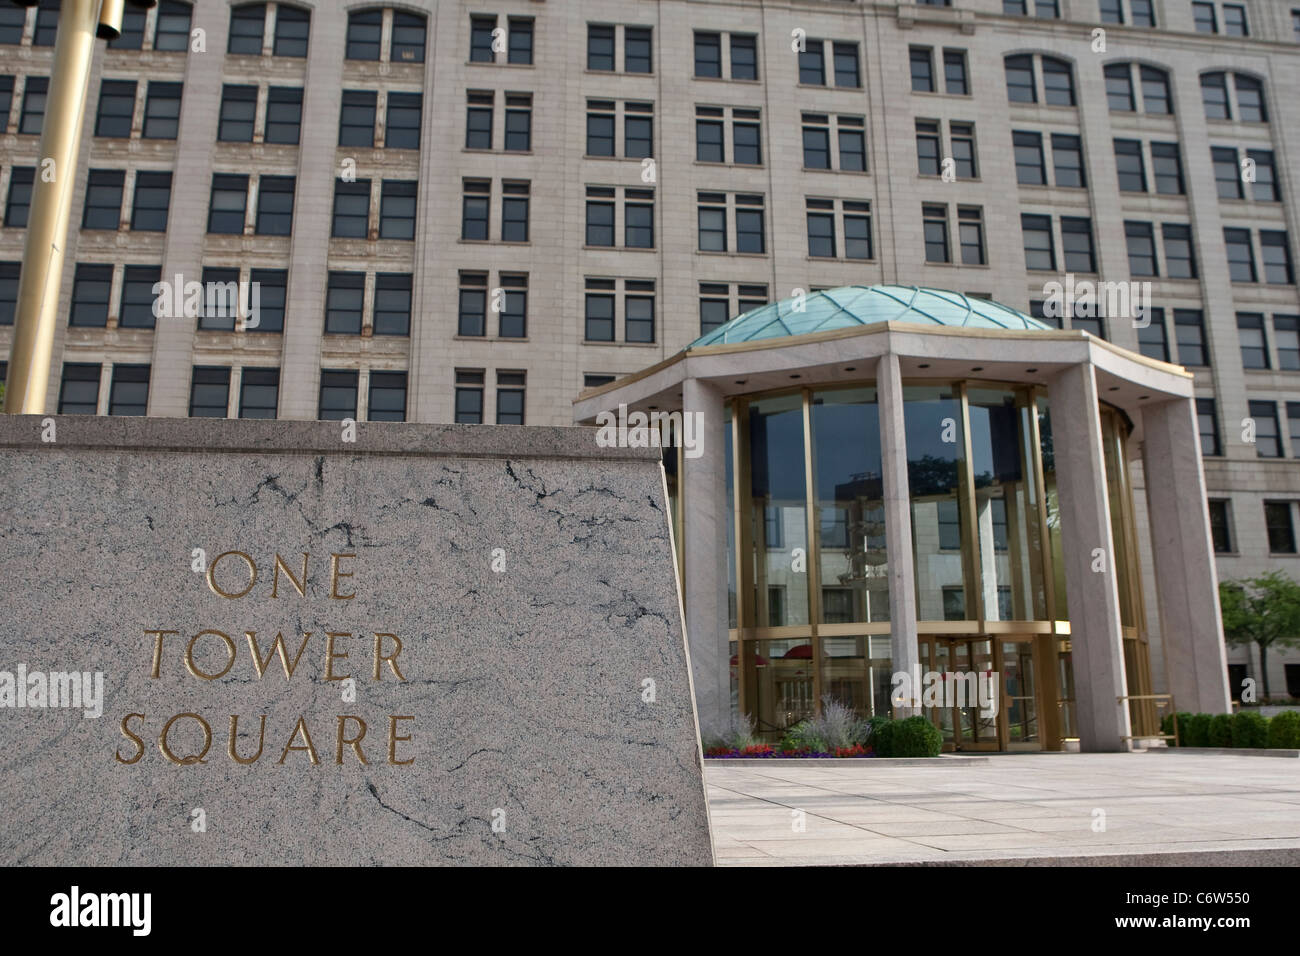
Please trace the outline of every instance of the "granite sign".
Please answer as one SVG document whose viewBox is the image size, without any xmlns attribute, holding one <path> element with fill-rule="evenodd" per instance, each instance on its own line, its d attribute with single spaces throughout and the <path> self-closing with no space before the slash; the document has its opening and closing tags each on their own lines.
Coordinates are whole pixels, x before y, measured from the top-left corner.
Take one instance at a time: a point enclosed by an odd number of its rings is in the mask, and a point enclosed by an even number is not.
<svg viewBox="0 0 1300 956">
<path fill-rule="evenodd" d="M 712 859 L 699 749 L 658 451 L 599 447 L 589 429 L 362 424 L 346 442 L 334 423 L 232 422 L 13 417 L 0 420 L 0 580 L 5 581 L 7 626 L 0 644 L 0 859 L 7 864 L 709 864 Z"/>
</svg>

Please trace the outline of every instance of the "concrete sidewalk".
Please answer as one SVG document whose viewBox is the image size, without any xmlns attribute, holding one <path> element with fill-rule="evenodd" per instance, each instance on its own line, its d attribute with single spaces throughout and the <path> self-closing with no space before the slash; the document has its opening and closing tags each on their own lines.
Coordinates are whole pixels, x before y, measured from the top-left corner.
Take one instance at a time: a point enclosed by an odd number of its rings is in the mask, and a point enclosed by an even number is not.
<svg viewBox="0 0 1300 956">
<path fill-rule="evenodd" d="M 1045 862 L 1042 858 L 1097 857 L 1102 865 L 1170 863 L 1162 854 L 1184 853 L 1183 863 L 1204 865 L 1230 850 L 1229 863 L 1300 865 L 1300 761 L 1251 756 L 1047 753 L 991 756 L 987 761 L 964 763 L 937 757 L 932 765 L 891 766 L 870 760 L 730 764 L 707 760 L 705 773 L 717 860 L 720 865 L 776 865 L 993 862 Z M 804 832 L 795 831 L 796 810 L 803 810 Z"/>
</svg>

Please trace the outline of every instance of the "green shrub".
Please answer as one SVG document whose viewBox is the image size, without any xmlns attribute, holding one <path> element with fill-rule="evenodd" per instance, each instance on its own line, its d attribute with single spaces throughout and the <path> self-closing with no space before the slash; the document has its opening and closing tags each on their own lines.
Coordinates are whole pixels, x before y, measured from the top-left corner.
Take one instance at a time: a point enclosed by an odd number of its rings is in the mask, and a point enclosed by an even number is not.
<svg viewBox="0 0 1300 956">
<path fill-rule="evenodd" d="M 829 747 L 827 742 L 819 733 L 814 723 L 809 720 L 804 720 L 788 728 L 779 745 L 778 751 L 811 752 L 829 752 Z"/>
<path fill-rule="evenodd" d="M 890 716 L 881 714 L 871 717 L 868 722 L 869 728 L 869 734 L 866 742 L 867 746 L 871 747 L 876 756 L 887 756 L 894 727 L 896 723 Z"/>
<path fill-rule="evenodd" d="M 1181 745 L 1188 747 L 1205 747 L 1209 745 L 1209 729 L 1211 721 L 1211 715 L 1203 713 L 1199 713 L 1188 716 L 1185 727 L 1180 722 L 1180 731 L 1183 738 Z"/>
<path fill-rule="evenodd" d="M 742 751 L 747 747 L 760 743 L 755 734 L 754 724 L 750 716 L 730 712 L 726 723 L 715 727 L 701 727 L 702 745 L 706 751 L 715 748 Z"/>
<path fill-rule="evenodd" d="M 1161 733 L 1170 737 L 1166 742 L 1168 747 L 1186 746 L 1187 724 L 1193 714 L 1180 712 L 1177 715 L 1177 735 L 1179 740 L 1172 739 L 1175 732 L 1175 722 L 1173 714 L 1165 715 L 1161 720 Z"/>
<path fill-rule="evenodd" d="M 1232 744 L 1232 715 L 1226 714 L 1214 714 L 1210 720 L 1208 738 L 1208 746 L 1218 748 L 1230 748 Z"/>
<path fill-rule="evenodd" d="M 887 738 L 887 752 L 880 755 L 892 757 L 937 757 L 942 750 L 942 738 L 940 732 L 929 719 L 918 715 L 892 723 Z"/>
<path fill-rule="evenodd" d="M 1268 720 L 1257 712 L 1248 710 L 1244 710 L 1233 715 L 1231 727 L 1231 746 L 1235 748 L 1263 748 L 1267 746 L 1268 734 Z"/>
<path fill-rule="evenodd" d="M 1300 747 L 1300 712 L 1294 711 L 1284 711 L 1274 716 L 1269 722 L 1267 746 L 1271 748 L 1296 749 Z"/>
<path fill-rule="evenodd" d="M 828 695 L 822 698 L 822 710 L 821 715 L 808 721 L 811 726 L 813 735 L 827 745 L 826 750 L 832 752 L 836 749 L 847 749 L 857 745 L 865 744 L 870 734 L 870 725 L 851 708 Z"/>
</svg>

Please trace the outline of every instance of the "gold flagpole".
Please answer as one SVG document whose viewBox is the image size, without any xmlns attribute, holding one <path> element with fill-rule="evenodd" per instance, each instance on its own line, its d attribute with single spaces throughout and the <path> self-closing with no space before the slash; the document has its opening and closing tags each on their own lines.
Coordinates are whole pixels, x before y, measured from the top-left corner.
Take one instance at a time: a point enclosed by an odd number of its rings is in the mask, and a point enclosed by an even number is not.
<svg viewBox="0 0 1300 956">
<path fill-rule="evenodd" d="M 96 36 L 109 40 L 120 35 L 124 0 L 61 0 L 52 68 L 27 228 L 16 308 L 14 332 L 4 396 L 4 412 L 42 414 L 45 409 L 71 201 L 77 177 L 77 163 Z M 132 0 L 138 6 L 152 6 L 156 0 Z M 18 2 L 18 6 L 32 6 L 31 2 Z"/>
</svg>

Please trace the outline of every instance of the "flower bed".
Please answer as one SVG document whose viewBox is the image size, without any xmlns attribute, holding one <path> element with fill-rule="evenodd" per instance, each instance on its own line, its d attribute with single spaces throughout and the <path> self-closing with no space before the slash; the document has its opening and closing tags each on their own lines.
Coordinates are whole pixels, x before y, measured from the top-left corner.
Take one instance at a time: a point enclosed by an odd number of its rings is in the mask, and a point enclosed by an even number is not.
<svg viewBox="0 0 1300 956">
<path fill-rule="evenodd" d="M 709 748 L 704 755 L 711 759 L 796 758 L 822 759 L 875 757 L 872 749 L 857 745 L 846 748 L 837 748 L 832 752 L 813 750 L 778 750 L 769 745 L 751 745 L 739 750 L 721 746 Z"/>
</svg>

